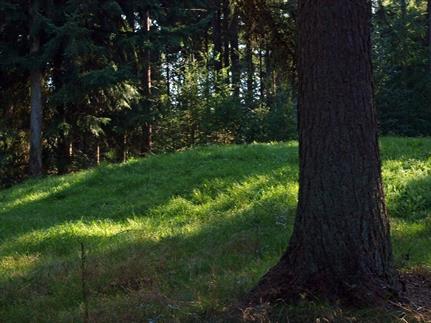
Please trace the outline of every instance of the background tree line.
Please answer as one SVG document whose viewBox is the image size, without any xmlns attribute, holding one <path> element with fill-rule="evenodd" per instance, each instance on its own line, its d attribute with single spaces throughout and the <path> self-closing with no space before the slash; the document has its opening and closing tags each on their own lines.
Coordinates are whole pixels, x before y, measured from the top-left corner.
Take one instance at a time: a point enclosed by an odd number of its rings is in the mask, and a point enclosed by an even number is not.
<svg viewBox="0 0 431 323">
<path fill-rule="evenodd" d="M 145 0 L 141 1 L 105 0 L 84 1 L 70 0 L 53 0 L 9 1 L 1 0 L 0 5 L 0 186 L 10 185 L 28 176 L 46 173 L 64 173 L 98 164 L 102 161 L 124 161 L 129 157 L 174 150 L 207 143 L 243 143 L 296 138 L 296 1 L 274 0 Z M 431 134 L 431 31 L 430 1 L 381 0 L 374 3 L 373 15 L 375 87 L 377 108 L 380 116 L 380 131 L 385 134 L 423 136 Z"/>
</svg>

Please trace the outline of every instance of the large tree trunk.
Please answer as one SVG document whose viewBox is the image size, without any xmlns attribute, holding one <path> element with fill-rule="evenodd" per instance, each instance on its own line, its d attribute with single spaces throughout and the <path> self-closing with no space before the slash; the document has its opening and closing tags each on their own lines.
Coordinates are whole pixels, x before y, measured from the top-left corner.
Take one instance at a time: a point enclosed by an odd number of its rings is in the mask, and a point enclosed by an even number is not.
<svg viewBox="0 0 431 323">
<path fill-rule="evenodd" d="M 367 0 L 349 1 L 342 0 L 320 1 L 301 0 L 299 4 L 299 56 L 298 69 L 299 77 L 300 181 L 299 198 L 296 221 L 288 249 L 278 264 L 266 274 L 251 295 L 252 301 L 294 298 L 301 294 L 310 294 L 334 301 L 373 303 L 394 295 L 397 290 L 396 274 L 393 268 L 389 226 L 382 185 L 375 110 L 373 104 L 373 93 L 370 36 L 371 3 Z"/>
<path fill-rule="evenodd" d="M 42 77 L 40 68 L 36 63 L 30 72 L 31 90 L 31 106 L 30 129 L 30 149 L 29 168 L 31 176 L 40 176 L 42 173 L 42 145 L 41 141 L 42 135 L 42 92 L 41 87 Z M 32 56 L 38 53 L 40 49 L 40 39 L 39 32 L 34 30 L 30 30 L 31 40 L 31 47 L 30 52 Z M 30 15 L 32 19 L 31 29 L 36 28 L 37 12 L 39 9 L 39 1 L 32 1 L 30 4 Z"/>
</svg>

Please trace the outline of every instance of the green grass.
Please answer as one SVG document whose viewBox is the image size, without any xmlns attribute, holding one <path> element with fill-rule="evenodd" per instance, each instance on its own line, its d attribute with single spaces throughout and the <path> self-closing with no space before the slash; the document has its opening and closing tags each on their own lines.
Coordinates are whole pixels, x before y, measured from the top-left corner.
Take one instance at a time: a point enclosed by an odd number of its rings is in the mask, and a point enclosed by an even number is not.
<svg viewBox="0 0 431 323">
<path fill-rule="evenodd" d="M 297 196 L 297 143 L 292 142 L 279 144 L 256 144 L 244 146 L 216 146 L 134 160 L 122 165 L 107 165 L 74 174 L 31 181 L 0 192 L 0 322 L 62 322 L 81 321 L 83 316 L 81 277 L 80 242 L 84 243 L 87 254 L 85 279 L 88 286 L 90 319 L 98 322 L 141 321 L 200 321 L 215 317 L 244 295 L 267 269 L 275 264 L 287 245 L 292 228 Z M 386 193 L 391 219 L 395 258 L 398 267 L 403 269 L 421 265 L 431 266 L 431 139 L 384 138 L 381 142 Z"/>
</svg>

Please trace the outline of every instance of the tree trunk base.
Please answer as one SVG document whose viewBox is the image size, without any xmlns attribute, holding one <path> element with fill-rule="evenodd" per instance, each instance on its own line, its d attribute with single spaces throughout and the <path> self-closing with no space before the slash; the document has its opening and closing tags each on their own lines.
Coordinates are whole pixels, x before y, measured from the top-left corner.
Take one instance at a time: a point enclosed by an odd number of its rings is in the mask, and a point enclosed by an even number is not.
<svg viewBox="0 0 431 323">
<path fill-rule="evenodd" d="M 316 300 L 327 301 L 333 304 L 341 304 L 347 306 L 364 307 L 369 306 L 384 305 L 390 300 L 398 300 L 401 298 L 400 289 L 401 282 L 397 273 L 389 277 L 383 277 L 370 273 L 356 273 L 350 276 L 345 275 L 342 277 L 329 271 L 324 271 L 317 273 L 312 273 L 302 270 L 304 269 L 296 270 L 284 256 L 280 262 L 264 275 L 255 288 L 250 291 L 245 300 L 244 305 L 251 307 L 263 304 L 270 304 L 282 302 L 290 303 L 294 303 L 300 300 Z M 396 277 L 396 281 L 393 281 L 392 277 Z"/>
</svg>

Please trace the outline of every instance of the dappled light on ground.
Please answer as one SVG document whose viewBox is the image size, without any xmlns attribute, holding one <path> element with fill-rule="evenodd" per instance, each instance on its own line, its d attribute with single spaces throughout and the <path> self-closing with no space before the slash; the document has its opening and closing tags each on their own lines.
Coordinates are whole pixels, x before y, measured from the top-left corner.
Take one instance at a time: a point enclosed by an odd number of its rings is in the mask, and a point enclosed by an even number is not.
<svg viewBox="0 0 431 323">
<path fill-rule="evenodd" d="M 80 320 L 83 310 L 80 249 L 81 241 L 87 253 L 84 276 L 88 287 L 90 316 L 94 321 L 157 320 L 199 320 L 221 313 L 231 304 L 243 296 L 266 270 L 277 261 L 287 245 L 294 219 L 297 189 L 297 143 L 259 144 L 243 146 L 209 147 L 179 153 L 156 156 L 119 165 L 108 165 L 71 175 L 29 182 L 8 190 L 0 191 L 0 317 L 8 321 L 65 321 Z M 431 264 L 431 193 L 429 189 L 431 174 L 431 139 L 384 138 L 382 142 L 384 174 L 388 204 L 391 215 L 396 263 L 401 269 Z"/>
</svg>

